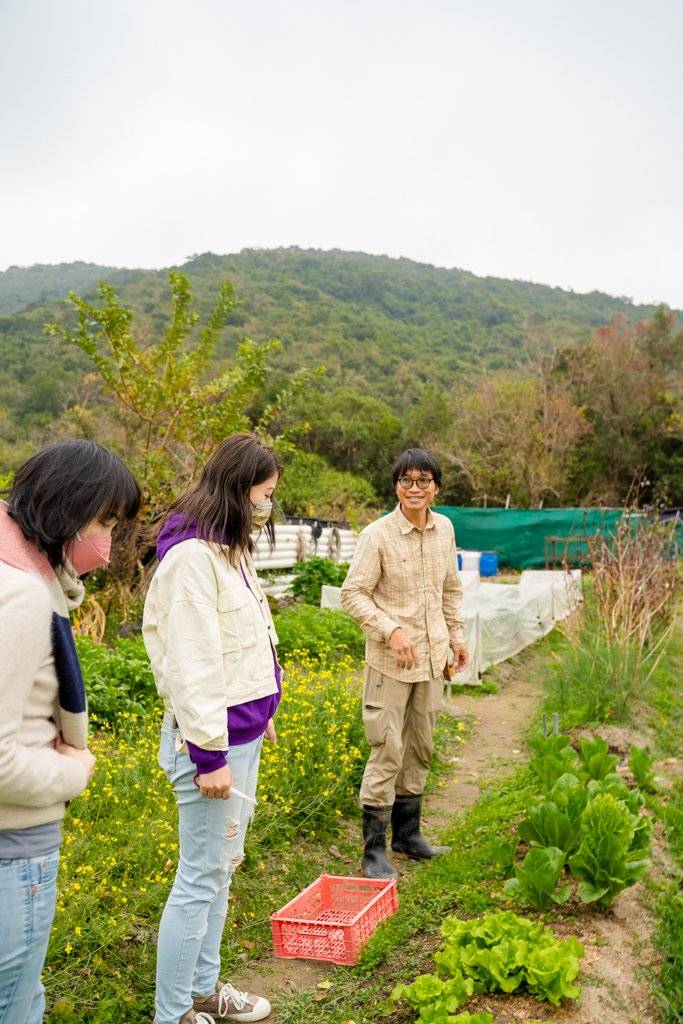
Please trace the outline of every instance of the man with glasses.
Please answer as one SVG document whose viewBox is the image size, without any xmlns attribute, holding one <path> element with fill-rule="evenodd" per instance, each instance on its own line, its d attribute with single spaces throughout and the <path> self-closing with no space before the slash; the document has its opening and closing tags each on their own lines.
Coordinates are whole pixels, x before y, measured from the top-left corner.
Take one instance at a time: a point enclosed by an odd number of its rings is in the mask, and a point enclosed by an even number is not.
<svg viewBox="0 0 683 1024">
<path fill-rule="evenodd" d="M 455 670 L 465 667 L 469 659 L 463 641 L 463 623 L 459 616 L 462 590 L 457 568 L 455 539 L 452 523 L 429 508 L 439 491 L 442 473 L 436 460 L 425 450 L 413 447 L 400 454 L 393 468 L 393 481 L 399 503 L 394 511 L 363 529 L 341 595 L 342 607 L 358 621 L 366 635 L 366 666 L 362 715 L 371 752 L 365 770 L 360 793 L 364 840 L 363 873 L 370 878 L 397 877 L 386 856 L 386 831 L 392 825 L 392 850 L 418 860 L 429 859 L 447 848 L 431 846 L 420 832 L 423 789 L 432 757 L 434 723 L 442 701 L 445 668 L 452 650 Z"/>
</svg>

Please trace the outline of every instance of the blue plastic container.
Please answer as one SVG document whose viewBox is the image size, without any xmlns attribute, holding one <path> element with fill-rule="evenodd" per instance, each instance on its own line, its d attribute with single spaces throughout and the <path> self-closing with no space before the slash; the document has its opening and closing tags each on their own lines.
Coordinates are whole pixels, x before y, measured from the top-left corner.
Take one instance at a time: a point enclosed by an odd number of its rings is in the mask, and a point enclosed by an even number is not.
<svg viewBox="0 0 683 1024">
<path fill-rule="evenodd" d="M 496 576 L 498 569 L 498 557 L 496 552 L 490 551 L 481 552 L 480 563 L 480 575 L 483 577 L 487 577 Z"/>
<path fill-rule="evenodd" d="M 457 566 L 459 571 L 463 570 L 462 569 L 462 556 L 460 552 L 457 552 Z"/>
</svg>

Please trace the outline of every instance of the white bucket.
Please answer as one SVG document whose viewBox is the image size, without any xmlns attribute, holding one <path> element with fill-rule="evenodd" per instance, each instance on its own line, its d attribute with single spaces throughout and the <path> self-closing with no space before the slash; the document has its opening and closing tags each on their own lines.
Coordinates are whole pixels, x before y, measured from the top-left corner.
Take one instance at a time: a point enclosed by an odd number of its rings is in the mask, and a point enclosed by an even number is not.
<svg viewBox="0 0 683 1024">
<path fill-rule="evenodd" d="M 468 571 L 474 571 L 479 572 L 480 564 L 481 551 L 472 551 L 460 550 L 460 554 L 462 559 L 462 569 Z"/>
</svg>

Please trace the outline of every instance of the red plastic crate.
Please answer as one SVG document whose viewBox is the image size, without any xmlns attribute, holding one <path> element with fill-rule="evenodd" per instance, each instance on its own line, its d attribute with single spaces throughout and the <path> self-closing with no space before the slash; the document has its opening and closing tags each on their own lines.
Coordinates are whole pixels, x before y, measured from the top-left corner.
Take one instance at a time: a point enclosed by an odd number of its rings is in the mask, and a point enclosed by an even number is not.
<svg viewBox="0 0 683 1024">
<path fill-rule="evenodd" d="M 357 963 L 360 950 L 380 923 L 398 910 L 397 888 L 395 879 L 374 880 L 365 878 L 332 876 L 323 874 L 284 907 L 271 916 L 271 922 L 275 955 L 284 958 L 302 958 L 330 961 L 337 964 L 352 965 Z"/>
</svg>

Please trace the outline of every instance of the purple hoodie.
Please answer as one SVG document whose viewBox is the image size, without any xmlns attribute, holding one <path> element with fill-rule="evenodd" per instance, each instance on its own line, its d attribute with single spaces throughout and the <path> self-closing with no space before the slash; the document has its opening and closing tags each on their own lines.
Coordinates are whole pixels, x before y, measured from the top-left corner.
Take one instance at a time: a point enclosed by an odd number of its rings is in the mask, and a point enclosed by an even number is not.
<svg viewBox="0 0 683 1024">
<path fill-rule="evenodd" d="M 237 705 L 226 710 L 230 742 L 231 746 L 243 745 L 252 741 L 265 733 L 269 719 L 273 717 L 278 707 L 281 697 L 281 672 L 274 648 L 271 643 L 277 692 L 271 695 Z M 157 556 L 160 562 L 172 547 L 186 540 L 196 538 L 199 534 L 195 523 L 186 523 L 181 515 L 175 514 L 166 521 L 157 539 Z M 227 751 L 208 751 L 187 741 L 188 751 L 191 759 L 198 769 L 197 774 L 205 774 L 219 769 L 227 763 Z M 240 561 L 240 566 L 245 585 L 251 591 L 248 576 Z"/>
</svg>

